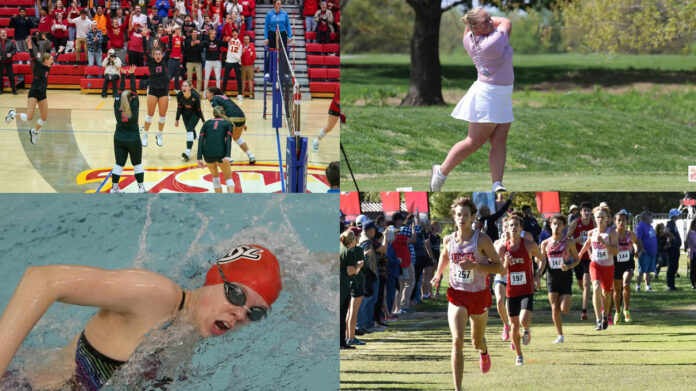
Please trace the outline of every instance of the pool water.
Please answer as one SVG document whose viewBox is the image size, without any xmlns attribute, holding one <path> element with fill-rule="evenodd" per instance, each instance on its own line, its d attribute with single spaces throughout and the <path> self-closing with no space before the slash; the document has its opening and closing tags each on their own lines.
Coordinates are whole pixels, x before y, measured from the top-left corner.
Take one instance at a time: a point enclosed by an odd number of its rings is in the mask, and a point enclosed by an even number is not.
<svg viewBox="0 0 696 391">
<path fill-rule="evenodd" d="M 63 263 L 97 266 L 109 269 L 140 267 L 160 273 L 189 290 L 200 286 L 212 261 L 237 244 L 250 243 L 260 244 L 273 252 L 280 261 L 283 290 L 267 319 L 220 337 L 201 341 L 183 326 L 155 331 L 104 389 L 125 390 L 154 388 L 156 384 L 142 376 L 142 364 L 156 351 L 162 364 L 157 374 L 172 378 L 169 390 L 332 390 L 339 388 L 336 316 L 338 312 L 337 249 L 338 226 L 335 212 L 339 196 L 326 194 L 308 195 L 257 194 L 228 196 L 167 194 L 142 196 L 46 195 L 0 195 L 3 213 L 0 218 L 0 264 L 3 268 L 0 286 L 0 311 L 4 309 L 27 266 Z M 35 364 L 65 345 L 82 330 L 87 320 L 97 311 L 93 308 L 72 306 L 56 303 L 41 319 L 23 343 L 10 368 L 29 375 Z"/>
</svg>

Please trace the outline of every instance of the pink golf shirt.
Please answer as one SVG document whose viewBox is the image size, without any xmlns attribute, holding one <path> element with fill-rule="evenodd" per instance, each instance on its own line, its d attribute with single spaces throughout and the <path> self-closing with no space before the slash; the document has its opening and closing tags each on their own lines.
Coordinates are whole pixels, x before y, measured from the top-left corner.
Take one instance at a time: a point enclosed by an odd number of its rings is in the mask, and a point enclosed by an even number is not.
<svg viewBox="0 0 696 391">
<path fill-rule="evenodd" d="M 467 52 L 472 58 L 477 69 L 478 75 L 478 81 L 484 82 L 495 85 L 501 85 L 505 86 L 514 84 L 514 76 L 512 60 L 513 56 L 513 50 L 509 43 L 509 38 L 503 29 L 498 29 L 485 36 L 478 36 L 474 37 L 472 32 L 467 33 L 464 37 L 463 42 L 464 47 Z M 483 67 L 489 72 L 489 77 L 484 74 Z M 477 51 L 474 46 L 474 40 L 475 38 L 478 49 Z"/>
</svg>

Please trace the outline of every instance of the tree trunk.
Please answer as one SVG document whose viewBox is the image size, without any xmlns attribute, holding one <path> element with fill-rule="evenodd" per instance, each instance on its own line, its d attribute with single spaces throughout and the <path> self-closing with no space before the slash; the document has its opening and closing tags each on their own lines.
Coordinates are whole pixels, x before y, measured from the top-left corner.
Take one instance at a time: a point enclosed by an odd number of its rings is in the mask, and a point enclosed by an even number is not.
<svg viewBox="0 0 696 391">
<path fill-rule="evenodd" d="M 441 90 L 441 65 L 439 59 L 439 34 L 442 10 L 440 0 L 407 0 L 407 3 L 415 10 L 415 21 L 410 50 L 411 67 L 410 72 L 410 84 L 408 93 L 401 103 L 402 106 L 422 106 L 445 105 Z"/>
</svg>

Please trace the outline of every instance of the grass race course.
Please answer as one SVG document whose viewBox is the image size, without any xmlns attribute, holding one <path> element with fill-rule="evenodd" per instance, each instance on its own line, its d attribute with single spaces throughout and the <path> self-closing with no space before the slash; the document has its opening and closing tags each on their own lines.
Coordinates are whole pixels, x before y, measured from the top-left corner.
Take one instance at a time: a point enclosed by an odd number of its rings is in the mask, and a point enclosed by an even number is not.
<svg viewBox="0 0 696 391">
<path fill-rule="evenodd" d="M 613 390 L 693 390 L 696 379 L 696 335 L 693 330 L 696 319 L 696 290 L 692 290 L 683 267 L 677 282 L 678 292 L 666 292 L 664 269 L 653 284 L 653 291 L 636 293 L 632 283 L 631 312 L 633 323 L 610 326 L 602 332 L 594 330 L 594 316 L 590 300 L 587 321 L 579 320 L 581 295 L 576 283 L 573 287 L 573 302 L 571 313 L 563 318 L 565 344 L 553 344 L 556 334 L 547 297 L 545 281 L 542 277 L 543 289 L 535 294 L 530 344 L 523 347 L 525 365 L 520 367 L 515 366 L 515 353 L 509 349 L 509 341 L 501 341 L 502 324 L 495 309 L 495 298 L 490 312 L 486 337 L 493 366 L 488 374 L 482 374 L 479 369 L 478 354 L 471 345 L 468 323 L 464 345 L 464 364 L 463 389 L 570 390 L 606 389 Z M 451 339 L 446 316 L 446 298 L 441 297 L 418 306 L 417 311 L 389 324 L 388 331 L 358 337 L 368 344 L 353 350 L 341 350 L 341 390 L 449 390 L 453 389 L 450 359 Z M 681 266 L 685 265 L 686 257 L 682 255 Z M 446 276 L 443 280 L 442 294 L 447 280 Z"/>
<path fill-rule="evenodd" d="M 653 191 L 658 190 L 696 189 L 696 183 L 687 182 L 688 165 L 696 165 L 691 140 L 696 129 L 696 56 L 659 55 L 628 55 L 618 56 L 561 54 L 557 55 L 515 55 L 515 90 L 512 97 L 515 120 L 509 135 L 505 183 L 512 190 L 614 191 L 619 190 Z M 411 186 L 414 191 L 428 190 L 431 164 L 443 161 L 451 145 L 466 137 L 467 123 L 450 117 L 450 112 L 474 80 L 475 70 L 469 58 L 461 55 L 442 56 L 443 92 L 447 107 L 398 107 L 408 88 L 410 59 L 405 55 L 347 56 L 342 59 L 342 92 L 348 122 L 342 126 L 342 142 L 361 191 L 382 191 Z M 454 170 L 442 191 L 489 190 L 488 151 L 486 145 Z M 343 159 L 342 191 L 356 190 Z"/>
</svg>

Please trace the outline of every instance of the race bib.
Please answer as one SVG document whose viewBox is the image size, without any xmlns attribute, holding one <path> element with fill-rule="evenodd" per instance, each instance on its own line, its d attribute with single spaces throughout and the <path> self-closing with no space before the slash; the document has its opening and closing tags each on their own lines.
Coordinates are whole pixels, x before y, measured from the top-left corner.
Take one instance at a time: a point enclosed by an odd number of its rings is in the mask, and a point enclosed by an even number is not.
<svg viewBox="0 0 696 391">
<path fill-rule="evenodd" d="M 606 261 L 608 258 L 608 253 L 607 249 L 595 249 L 595 259 L 598 261 Z"/>
<path fill-rule="evenodd" d="M 510 275 L 510 281 L 511 285 L 524 285 L 527 283 L 526 280 L 526 276 L 525 272 L 511 272 Z"/>
<path fill-rule="evenodd" d="M 618 253 L 617 260 L 619 262 L 626 262 L 630 260 L 630 251 L 621 251 Z"/>
<path fill-rule="evenodd" d="M 469 284 L 473 283 L 474 279 L 474 275 L 473 270 L 458 270 L 458 273 L 456 273 L 455 278 L 457 282 L 465 284 Z"/>
<path fill-rule="evenodd" d="M 561 269 L 561 265 L 563 264 L 563 258 L 561 257 L 552 257 L 548 259 L 549 263 L 549 267 L 552 269 Z"/>
</svg>

